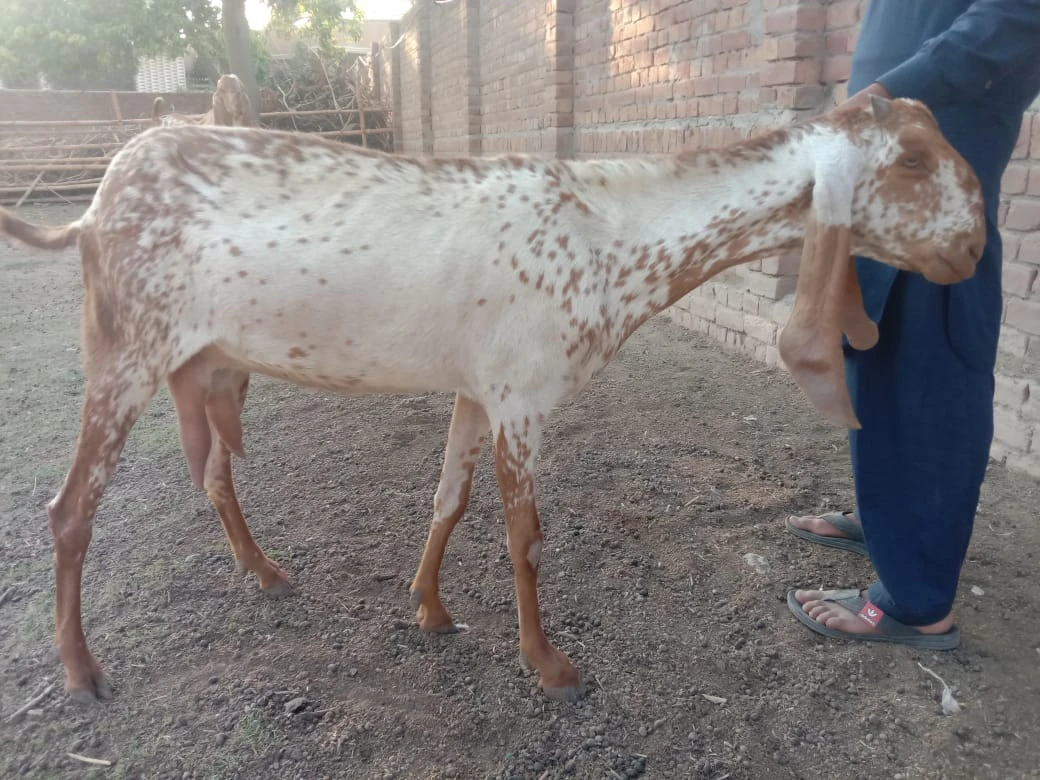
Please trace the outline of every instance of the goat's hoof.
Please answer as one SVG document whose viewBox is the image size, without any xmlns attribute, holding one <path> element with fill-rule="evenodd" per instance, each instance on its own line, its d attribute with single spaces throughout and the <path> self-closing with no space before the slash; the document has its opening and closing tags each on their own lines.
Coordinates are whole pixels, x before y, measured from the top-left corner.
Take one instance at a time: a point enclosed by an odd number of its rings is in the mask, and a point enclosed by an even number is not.
<svg viewBox="0 0 1040 780">
<path fill-rule="evenodd" d="M 431 608 L 420 604 L 416 612 L 416 620 L 421 630 L 427 633 L 450 634 L 459 633 L 469 628 L 464 624 L 456 624 L 442 605 L 438 604 Z"/>
<path fill-rule="evenodd" d="M 577 701 L 584 695 L 585 689 L 584 683 L 581 680 L 575 685 L 562 686 L 558 687 L 541 685 L 541 688 L 545 696 L 551 699 L 558 701 L 572 703 Z"/>
<path fill-rule="evenodd" d="M 415 610 L 418 610 L 422 603 L 423 594 L 421 589 L 415 589 L 411 591 L 409 599 L 411 608 Z"/>
<path fill-rule="evenodd" d="M 81 684 L 67 681 L 66 687 L 70 700 L 79 705 L 91 705 L 96 703 L 100 700 L 110 700 L 113 696 L 113 691 L 107 676 L 99 668 L 89 676 L 88 680 Z"/>
<path fill-rule="evenodd" d="M 433 604 L 428 606 L 423 603 L 424 593 L 422 589 L 416 588 L 410 593 L 410 604 L 416 611 L 416 620 L 421 630 L 428 633 L 453 634 L 468 630 L 468 625 L 454 623 L 450 615 L 436 596 Z"/>
<path fill-rule="evenodd" d="M 421 630 L 427 633 L 448 634 L 461 633 L 469 628 L 464 624 L 456 624 L 442 606 L 440 610 L 428 610 L 425 606 L 420 606 L 416 614 L 416 620 Z"/>
<path fill-rule="evenodd" d="M 527 672 L 537 668 L 540 673 L 539 686 L 547 697 L 558 701 L 573 702 L 582 697 L 585 691 L 585 686 L 580 674 L 577 669 L 564 653 L 550 646 L 551 654 L 544 660 L 541 668 L 531 662 L 527 654 L 521 650 L 519 654 L 519 662 L 522 669 Z"/>
<path fill-rule="evenodd" d="M 428 630 L 430 633 L 449 634 L 463 633 L 469 630 L 468 624 L 450 622 L 448 623 Z"/>
<path fill-rule="evenodd" d="M 282 598 L 292 594 L 293 588 L 287 578 L 277 580 L 266 586 L 261 585 L 261 589 L 264 595 L 270 598 Z"/>
</svg>

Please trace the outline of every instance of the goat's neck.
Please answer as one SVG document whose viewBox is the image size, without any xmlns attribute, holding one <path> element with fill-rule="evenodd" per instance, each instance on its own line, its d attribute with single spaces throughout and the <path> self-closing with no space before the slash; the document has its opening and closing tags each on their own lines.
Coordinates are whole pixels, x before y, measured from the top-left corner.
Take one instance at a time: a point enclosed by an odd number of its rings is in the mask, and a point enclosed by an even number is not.
<svg viewBox="0 0 1040 780">
<path fill-rule="evenodd" d="M 645 307 L 648 316 L 662 310 L 711 277 L 729 267 L 799 246 L 804 234 L 804 221 L 811 199 L 816 147 L 828 142 L 827 133 L 807 129 L 790 132 L 781 132 L 723 151 L 688 152 L 668 160 L 643 162 L 607 185 L 631 193 L 618 202 L 622 210 L 609 244 L 598 251 L 605 266 L 618 268 L 614 288 L 619 306 L 630 309 Z"/>
</svg>

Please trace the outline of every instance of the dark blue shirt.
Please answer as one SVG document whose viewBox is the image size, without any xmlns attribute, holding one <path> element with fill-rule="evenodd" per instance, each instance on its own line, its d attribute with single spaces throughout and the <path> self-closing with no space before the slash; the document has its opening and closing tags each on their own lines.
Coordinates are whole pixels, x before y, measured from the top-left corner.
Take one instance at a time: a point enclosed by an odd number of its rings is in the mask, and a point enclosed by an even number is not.
<svg viewBox="0 0 1040 780">
<path fill-rule="evenodd" d="M 1040 92 L 1040 0 L 871 0 L 862 22 L 848 87 L 850 95 L 874 82 L 882 83 L 894 97 L 918 98 L 933 110 L 944 134 L 974 168 L 982 185 L 986 208 L 988 234 L 986 251 L 973 279 L 950 287 L 948 335 L 953 346 L 967 364 L 981 371 L 991 370 L 998 336 L 1001 307 L 1001 245 L 997 221 L 1001 180 L 1016 143 L 1024 112 Z M 874 261 L 858 259 L 856 264 L 868 316 L 879 322 L 897 271 Z"/>
<path fill-rule="evenodd" d="M 878 80 L 895 96 L 920 99 L 934 110 L 957 105 L 977 111 L 1004 113 L 1019 117 L 1040 91 L 1040 0 L 871 0 L 864 17 L 853 61 L 854 83 L 850 82 L 850 93 Z"/>
</svg>

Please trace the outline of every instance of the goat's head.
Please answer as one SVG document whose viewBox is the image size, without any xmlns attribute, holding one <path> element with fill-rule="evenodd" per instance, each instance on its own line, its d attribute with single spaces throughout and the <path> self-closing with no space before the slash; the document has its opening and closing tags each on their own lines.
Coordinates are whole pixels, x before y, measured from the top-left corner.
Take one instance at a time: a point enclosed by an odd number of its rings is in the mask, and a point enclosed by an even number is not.
<svg viewBox="0 0 1040 780">
<path fill-rule="evenodd" d="M 247 126 L 252 124 L 250 101 L 242 81 L 235 74 L 223 74 L 218 80 L 212 103 L 215 123 L 220 125 L 237 126 Z"/>
<path fill-rule="evenodd" d="M 932 114 L 921 102 L 874 97 L 864 106 L 841 107 L 815 121 L 814 136 L 817 142 L 812 200 L 794 308 L 777 346 L 788 369 L 819 410 L 831 418 L 853 428 L 859 428 L 844 382 L 841 337 L 843 332 L 855 349 L 873 347 L 878 338 L 877 325 L 866 316 L 851 254 L 867 256 L 896 268 L 919 273 L 937 284 L 951 284 L 972 276 L 985 244 L 986 232 L 981 187 L 972 169 L 942 135 Z"/>
</svg>

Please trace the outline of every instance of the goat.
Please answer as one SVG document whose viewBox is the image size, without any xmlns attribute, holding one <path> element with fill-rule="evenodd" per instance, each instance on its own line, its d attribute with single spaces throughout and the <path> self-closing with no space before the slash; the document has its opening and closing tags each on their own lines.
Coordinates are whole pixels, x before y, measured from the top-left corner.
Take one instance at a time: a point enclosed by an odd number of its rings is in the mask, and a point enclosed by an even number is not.
<svg viewBox="0 0 1040 780">
<path fill-rule="evenodd" d="M 878 331 L 865 313 L 850 254 L 863 254 L 945 285 L 972 276 L 986 237 L 980 187 L 969 165 L 947 144 L 929 110 L 915 101 L 873 99 L 867 107 L 843 107 L 798 126 L 720 149 L 616 160 L 563 161 L 511 156 L 477 159 L 419 159 L 364 150 L 301 134 L 219 127 L 152 128 L 134 139 L 115 157 L 85 215 L 65 227 L 36 227 L 0 210 L 0 231 L 36 247 L 57 249 L 78 243 L 84 271 L 83 341 L 86 388 L 79 438 L 70 472 L 47 511 L 55 543 L 56 640 L 70 693 L 78 698 L 109 697 L 112 691 L 82 632 L 80 603 L 81 575 L 97 506 L 129 432 L 164 380 L 171 390 L 191 479 L 212 499 L 239 567 L 253 571 L 265 592 L 286 591 L 288 577 L 253 541 L 232 488 L 231 453 L 243 456 L 241 414 L 251 372 L 350 394 L 451 390 L 456 396 L 428 538 L 410 590 L 418 624 L 425 631 L 452 631 L 455 626 L 439 595 L 439 572 L 449 536 L 466 508 L 477 455 L 490 438 L 505 515 L 508 549 L 514 566 L 521 659 L 538 670 L 544 693 L 565 700 L 581 695 L 580 672 L 543 632 L 536 584 L 543 546 L 535 499 L 534 466 L 546 417 L 604 367 L 639 326 L 723 269 L 805 243 L 793 310 L 778 344 L 785 365 L 821 413 L 844 426 L 858 427 L 842 378 L 842 332 L 860 350 L 875 343 Z"/>
<path fill-rule="evenodd" d="M 219 77 L 212 99 L 212 109 L 201 115 L 189 115 L 173 113 L 163 115 L 159 113 L 165 102 L 163 97 L 159 96 L 153 101 L 152 118 L 152 126 L 213 125 L 238 126 L 256 126 L 251 108 L 249 97 L 240 79 L 233 74 L 226 74 Z"/>
</svg>

